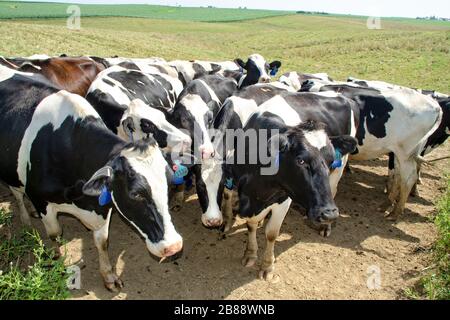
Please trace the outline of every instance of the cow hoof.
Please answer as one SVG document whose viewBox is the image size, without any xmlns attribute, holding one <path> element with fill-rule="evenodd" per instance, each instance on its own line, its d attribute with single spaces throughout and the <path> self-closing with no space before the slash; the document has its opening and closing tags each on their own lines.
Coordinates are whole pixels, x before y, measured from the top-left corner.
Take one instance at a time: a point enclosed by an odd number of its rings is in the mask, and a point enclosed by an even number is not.
<svg viewBox="0 0 450 320">
<path fill-rule="evenodd" d="M 175 212 L 179 212 L 181 210 L 181 206 L 180 204 L 176 204 L 170 207 L 171 211 Z"/>
<path fill-rule="evenodd" d="M 320 235 L 325 238 L 330 237 L 331 233 L 331 225 L 326 226 L 322 227 L 322 228 L 319 232 Z"/>
<path fill-rule="evenodd" d="M 116 275 L 115 274 L 111 274 L 107 277 L 108 279 L 104 282 L 106 289 L 107 289 L 112 292 L 116 292 L 120 291 L 123 287 L 124 285 L 120 278 Z"/>
<path fill-rule="evenodd" d="M 258 276 L 260 280 L 264 280 L 273 284 L 278 283 L 280 280 L 280 276 L 274 273 L 273 271 L 273 267 L 267 270 L 260 270 L 259 275 L 260 276 Z"/>
<path fill-rule="evenodd" d="M 39 213 L 37 211 L 33 210 L 34 211 L 30 211 L 30 216 L 34 218 L 40 218 Z"/>
<path fill-rule="evenodd" d="M 256 264 L 257 258 L 258 257 L 252 256 L 244 256 L 241 262 L 244 267 L 248 268 L 252 267 Z"/>
<path fill-rule="evenodd" d="M 384 217 L 389 221 L 397 221 L 399 216 L 399 215 L 395 213 L 395 210 L 391 211 L 387 211 L 386 210 L 385 215 Z"/>
</svg>

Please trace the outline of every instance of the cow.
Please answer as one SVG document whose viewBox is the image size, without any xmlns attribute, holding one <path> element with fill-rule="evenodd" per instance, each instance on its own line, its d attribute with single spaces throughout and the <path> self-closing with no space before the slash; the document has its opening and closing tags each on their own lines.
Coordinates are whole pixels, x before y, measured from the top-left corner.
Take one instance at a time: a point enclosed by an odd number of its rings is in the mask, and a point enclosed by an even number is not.
<svg viewBox="0 0 450 320">
<path fill-rule="evenodd" d="M 0 59 L 0 64 L 12 68 L 17 71 L 40 74 L 47 78 L 51 83 L 60 88 L 84 97 L 89 87 L 99 73 L 105 69 L 104 65 L 99 63 L 88 57 L 77 57 L 75 58 L 69 57 L 32 56 L 27 58 L 4 58 Z"/>
<path fill-rule="evenodd" d="M 222 198 L 224 191 L 222 180 L 222 171 L 220 167 L 221 160 L 219 156 L 215 151 L 217 147 L 213 147 L 211 153 L 208 152 L 200 164 L 192 167 L 196 180 L 196 188 L 202 212 L 201 220 L 204 226 L 209 227 L 220 227 L 223 223 L 223 218 L 221 210 L 222 202 Z M 278 86 L 271 83 L 269 84 L 258 84 L 247 87 L 239 91 L 235 91 L 232 96 L 226 99 L 218 114 L 213 114 L 214 118 L 213 127 L 218 133 L 223 132 L 228 128 L 242 128 L 242 124 L 257 108 L 261 104 L 275 95 L 291 89 L 282 85 Z M 180 112 L 178 115 L 187 120 L 186 127 L 199 127 L 199 124 L 195 125 L 195 117 L 189 116 L 189 113 Z M 183 191 L 180 187 L 176 196 L 177 201 L 174 205 L 179 205 L 183 198 Z M 198 89 L 205 86 L 198 82 L 197 90 L 199 94 L 203 96 L 202 100 L 208 97 L 205 90 L 203 94 Z M 212 136 L 210 141 L 212 143 L 221 139 L 221 137 Z M 225 198 L 230 198 L 232 194 L 225 190 Z M 175 124 L 181 125 L 181 119 L 175 119 Z M 236 119 L 243 119 L 238 121 L 238 126 L 234 127 Z M 213 79 L 219 76 L 215 75 L 206 77 Z M 224 232 L 229 228 L 225 226 Z M 182 110 L 187 109 L 182 106 Z M 179 116 L 175 113 L 175 118 Z M 202 117 L 198 116 L 196 117 L 202 119 Z"/>
<path fill-rule="evenodd" d="M 438 91 L 431 90 L 413 89 L 421 93 L 431 97 L 437 101 L 442 110 L 442 118 L 440 124 L 427 140 L 420 154 L 421 157 L 423 157 L 445 142 L 450 134 L 450 100 L 448 95 L 437 92 Z M 364 80 L 352 78 L 348 78 L 348 81 L 365 87 L 376 88 L 383 90 L 406 88 L 401 86 L 385 82 Z M 411 195 L 418 195 L 417 184 L 421 184 L 420 173 L 420 167 L 423 160 L 419 159 L 417 166 L 418 169 L 417 174 L 418 178 L 417 182 L 412 189 Z M 388 166 L 389 170 L 389 176 L 392 177 L 395 163 L 395 155 L 391 152 L 389 156 Z M 388 189 L 392 183 L 390 180 L 387 185 Z"/>
<path fill-rule="evenodd" d="M 277 88 L 273 88 L 269 91 L 269 86 L 265 86 L 265 90 L 258 93 L 257 86 L 250 86 L 246 91 L 246 99 L 237 100 L 233 97 L 229 98 L 230 102 L 225 104 L 218 115 L 215 120 L 215 127 L 217 130 L 215 138 L 216 146 L 216 150 L 221 150 L 220 154 L 227 154 L 233 151 L 227 149 L 225 145 L 233 145 L 233 136 L 229 137 L 225 136 L 226 130 L 238 130 L 244 126 L 252 115 L 257 112 L 270 112 L 277 113 L 277 107 L 290 114 L 292 121 L 300 122 L 298 119 L 311 119 L 327 123 L 327 133 L 331 136 L 338 136 L 344 134 L 356 136 L 356 127 L 355 123 L 358 114 L 354 113 L 355 106 L 353 101 L 342 96 L 334 94 L 301 94 L 293 93 L 287 90 L 281 90 Z M 226 232 L 232 227 L 233 220 L 230 200 L 232 196 L 228 186 L 225 190 L 225 201 L 223 206 L 224 218 L 225 222 L 223 230 Z M 333 171 L 330 177 L 331 181 L 330 183 L 333 197 L 336 195 L 338 182 L 343 174 L 343 169 L 347 161 L 347 156 L 343 156 L 341 161 L 342 165 L 338 169 Z M 219 178 L 213 179 L 209 179 L 209 188 L 219 185 L 223 182 L 223 174 L 221 181 Z M 266 100 L 256 101 L 249 99 L 253 95 L 258 98 Z M 221 171 L 220 165 L 217 165 L 216 171 Z M 329 229 L 323 234 L 328 235 Z M 220 199 L 218 196 L 218 202 L 220 205 Z M 266 94 L 265 98 L 261 93 Z M 249 109 L 254 111 L 248 112 Z"/>
<path fill-rule="evenodd" d="M 392 188 L 390 188 L 389 199 L 393 207 L 387 210 L 386 215 L 391 220 L 397 219 L 403 212 L 409 194 L 417 179 L 417 160 L 428 138 L 438 128 L 442 118 L 442 112 L 438 103 L 431 98 L 411 89 L 400 87 L 383 90 L 363 87 L 356 84 L 338 84 L 324 85 L 313 80 L 308 80 L 302 87 L 301 91 L 331 91 L 338 92 L 355 101 L 360 109 L 359 124 L 357 132 L 358 146 L 357 151 L 351 158 L 357 160 L 364 160 L 373 159 L 391 152 L 395 154 L 395 169 L 392 173 Z"/>
<path fill-rule="evenodd" d="M 339 211 L 334 202 L 329 175 L 336 161 L 337 149 L 341 156 L 345 156 L 356 147 L 356 140 L 348 135 L 330 136 L 325 131 L 329 130 L 340 134 L 340 128 L 327 129 L 325 124 L 309 119 L 314 118 L 328 120 L 333 118 L 328 112 L 326 104 L 334 104 L 333 99 L 312 94 L 308 95 L 291 93 L 286 93 L 266 101 L 249 119 L 241 132 L 236 135 L 238 141 L 234 145 L 233 161 L 225 164 L 226 180 L 232 179 L 233 183 L 238 190 L 239 202 L 239 216 L 247 221 L 248 240 L 242 263 L 246 268 L 256 264 L 257 252 L 256 230 L 259 223 L 269 216 L 265 231 L 266 237 L 266 247 L 258 278 L 269 280 L 273 277 L 274 265 L 274 245 L 283 221 L 292 202 L 296 202 L 306 209 L 308 218 L 316 225 L 327 231 L 331 223 L 339 217 Z M 344 131 L 350 132 L 350 123 L 353 118 L 351 108 L 348 106 L 336 111 L 346 119 Z M 275 170 L 269 174 L 263 173 L 262 169 L 268 166 L 260 156 L 269 150 L 270 164 Z M 241 145 L 247 136 L 251 137 L 253 133 L 257 140 Z M 323 105 L 320 102 L 323 98 L 329 101 Z M 251 162 L 252 155 L 256 155 L 256 162 Z M 244 162 L 237 161 L 243 155 Z M 340 125 L 337 119 L 333 122 Z M 264 130 L 268 134 L 261 134 Z"/>
<path fill-rule="evenodd" d="M 235 59 L 235 61 L 246 73 L 239 79 L 238 86 L 241 89 L 254 84 L 259 83 L 269 83 L 271 80 L 271 76 L 275 76 L 281 67 L 281 62 L 277 60 L 267 63 L 263 56 L 259 54 L 253 54 L 248 57 L 247 62 L 245 62 L 239 58 Z"/>
<path fill-rule="evenodd" d="M 282 75 L 279 79 L 280 82 L 283 83 L 288 86 L 292 87 L 295 91 L 299 91 L 300 90 L 303 83 L 308 80 L 320 80 L 329 82 L 333 82 L 334 80 L 326 73 L 319 73 L 313 74 L 294 72 L 296 71 L 292 72 L 289 72 Z"/>
<path fill-rule="evenodd" d="M 95 244 L 98 250 L 100 271 L 106 288 L 112 290 L 122 287 L 122 282 L 114 272 L 109 259 L 107 250 L 109 222 L 114 208 L 143 236 L 148 252 L 158 257 L 172 256 L 181 251 L 183 245 L 181 237 L 173 226 L 168 208 L 167 182 L 171 177 L 172 171 L 154 139 L 148 138 L 131 143 L 123 140 L 109 130 L 91 105 L 83 98 L 54 86 L 40 75 L 16 71 L 0 66 L 0 144 L 4 149 L 0 156 L 0 180 L 7 184 L 18 201 L 22 221 L 30 226 L 30 221 L 23 203 L 24 194 L 29 198 L 39 214 L 48 235 L 54 241 L 63 233 L 56 216 L 61 212 L 68 213 L 76 217 L 93 232 Z"/>
<path fill-rule="evenodd" d="M 174 66 L 170 65 L 164 60 L 160 58 L 137 59 L 117 58 L 106 58 L 104 60 L 108 67 L 115 66 L 120 66 L 127 69 L 136 70 L 151 74 L 160 73 L 170 76 L 174 78 L 178 78 L 180 81 L 184 81 L 179 76 L 179 74 L 177 70 Z"/>
<path fill-rule="evenodd" d="M 117 66 L 113 66 L 100 73 L 89 89 L 86 98 L 99 114 L 109 129 L 123 138 L 132 140 L 135 133 L 139 136 L 152 134 L 162 148 L 166 147 L 171 148 L 178 144 L 185 148 L 190 147 L 190 138 L 167 122 L 166 118 L 176 101 L 178 95 L 182 89 L 182 85 L 177 79 L 158 73 L 151 74 L 142 72 L 138 70 L 132 70 Z M 147 117 L 145 121 L 141 121 L 143 117 Z"/>
<path fill-rule="evenodd" d="M 215 116 L 225 100 L 228 97 L 237 89 L 237 83 L 233 80 L 218 74 L 216 75 L 207 75 L 191 81 L 182 91 L 175 106 L 168 116 L 168 120 L 176 127 L 181 129 L 188 134 L 194 142 L 192 145 L 192 153 L 196 155 L 199 153 L 205 161 L 214 156 L 214 150 L 209 135 L 209 130 Z M 202 180 L 201 168 L 205 162 L 192 167 L 192 173 L 194 173 L 196 178 L 196 187 L 200 202 L 203 212 L 206 212 L 208 207 L 205 184 Z M 172 208 L 175 210 L 179 209 L 184 198 L 184 189 L 183 185 L 177 186 Z M 215 220 L 201 219 L 206 227 L 215 227 L 220 226 L 221 221 Z"/>
<path fill-rule="evenodd" d="M 198 151 L 203 159 L 207 159 L 214 155 L 214 151 L 208 131 L 212 124 L 214 118 L 225 100 L 233 94 L 237 89 L 237 83 L 231 79 L 220 75 L 207 75 L 192 81 L 185 87 L 178 97 L 178 100 L 169 116 L 169 121 L 177 127 L 186 130 L 194 141 L 193 149 L 194 153 Z"/>
</svg>

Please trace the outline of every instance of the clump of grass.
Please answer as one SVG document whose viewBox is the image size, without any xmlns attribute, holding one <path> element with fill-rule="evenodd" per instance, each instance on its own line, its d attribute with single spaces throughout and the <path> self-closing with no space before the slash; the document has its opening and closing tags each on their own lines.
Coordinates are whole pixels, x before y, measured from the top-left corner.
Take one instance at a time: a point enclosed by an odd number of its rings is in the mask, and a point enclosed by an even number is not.
<svg viewBox="0 0 450 320">
<path fill-rule="evenodd" d="M 4 238 L 0 239 L 0 300 L 47 300 L 64 299 L 69 297 L 69 291 L 67 287 L 67 280 L 69 276 L 64 265 L 64 261 L 63 257 L 56 259 L 53 250 L 45 248 L 41 238 L 36 230 L 31 231 L 23 230 L 18 236 L 14 236 L 9 239 Z M 3 210 L 0 213 L 0 219 L 4 219 L 6 215 Z"/>
<path fill-rule="evenodd" d="M 435 266 L 432 272 L 424 278 L 422 281 L 426 295 L 429 299 L 450 300 L 450 177 L 447 180 L 447 188 L 446 192 L 437 205 L 438 213 L 434 220 L 438 230 L 438 239 L 434 245 L 433 252 L 433 259 Z"/>
<path fill-rule="evenodd" d="M 438 238 L 432 249 L 432 264 L 429 273 L 421 279 L 417 289 L 409 289 L 405 290 L 405 293 L 408 298 L 415 299 L 426 298 L 434 300 L 450 300 L 450 176 L 447 179 L 447 190 L 443 197 L 438 201 L 437 206 L 438 213 L 433 219 L 438 231 Z"/>
<path fill-rule="evenodd" d="M 0 227 L 7 227 L 11 225 L 12 219 L 12 213 L 3 209 L 4 208 L 0 208 Z"/>
</svg>

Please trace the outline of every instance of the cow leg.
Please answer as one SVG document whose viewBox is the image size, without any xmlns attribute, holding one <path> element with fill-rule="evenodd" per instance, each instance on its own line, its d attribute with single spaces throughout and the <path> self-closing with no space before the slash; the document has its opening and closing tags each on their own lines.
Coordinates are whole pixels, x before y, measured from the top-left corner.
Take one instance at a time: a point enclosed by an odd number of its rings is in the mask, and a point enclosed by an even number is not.
<svg viewBox="0 0 450 320">
<path fill-rule="evenodd" d="M 26 209 L 24 201 L 24 194 L 18 189 L 13 187 L 9 187 L 16 200 L 20 213 L 20 217 L 21 221 L 25 226 L 30 227 L 31 227 L 31 223 L 30 216 L 27 209 Z"/>
<path fill-rule="evenodd" d="M 411 196 L 415 197 L 419 196 L 419 192 L 417 186 L 418 185 L 422 184 L 421 175 L 421 164 L 419 163 L 417 163 L 417 180 L 413 187 L 411 192 Z"/>
<path fill-rule="evenodd" d="M 223 231 L 224 233 L 228 232 L 232 228 L 235 221 L 233 212 L 232 207 L 232 205 L 233 191 L 225 188 L 224 191 L 224 199 L 222 209 L 224 220 L 224 226 Z"/>
<path fill-rule="evenodd" d="M 57 218 L 58 212 L 56 207 L 52 204 L 48 204 L 46 208 L 46 214 L 42 216 L 42 220 L 48 236 L 51 240 L 56 241 L 62 234 L 62 229 L 59 223 Z"/>
<path fill-rule="evenodd" d="M 99 255 L 99 269 L 104 281 L 104 284 L 107 289 L 111 291 L 115 291 L 119 288 L 123 288 L 123 284 L 119 277 L 114 273 L 110 261 L 108 253 L 108 240 L 110 219 L 111 215 L 112 209 L 110 209 L 105 223 L 102 227 L 98 229 L 93 231 L 93 235 L 95 244 L 97 248 Z"/>
<path fill-rule="evenodd" d="M 395 200 L 393 211 L 388 214 L 389 219 L 394 220 L 398 218 L 402 214 L 409 195 L 414 185 L 417 181 L 417 164 L 415 160 L 407 159 L 403 161 L 396 161 L 396 165 L 399 169 L 398 176 L 398 184 L 395 188 L 399 190 L 395 195 L 397 199 Z"/>
<path fill-rule="evenodd" d="M 258 223 L 258 221 L 247 220 L 248 238 L 247 247 L 242 260 L 242 265 L 246 267 L 251 267 L 256 263 L 257 257 L 257 253 L 258 247 L 256 235 Z"/>
<path fill-rule="evenodd" d="M 176 212 L 180 211 L 184 200 L 185 185 L 183 184 L 176 186 L 172 201 L 171 210 L 176 211 Z"/>
<path fill-rule="evenodd" d="M 351 168 L 349 163 L 347 163 L 345 167 L 345 170 L 346 174 L 353 174 L 353 172 L 352 168 Z"/>
<path fill-rule="evenodd" d="M 395 165 L 395 157 L 394 153 L 390 152 L 388 156 L 389 156 L 388 165 L 388 178 L 386 183 L 385 192 L 386 194 L 390 194 L 390 193 L 393 188 L 394 181 L 394 177 L 395 171 L 394 173 Z"/>
<path fill-rule="evenodd" d="M 274 247 L 277 236 L 278 237 L 281 226 L 285 218 L 290 206 L 292 201 L 291 199 L 287 199 L 286 201 L 280 204 L 273 207 L 271 216 L 266 226 L 265 232 L 266 238 L 266 246 L 263 261 L 260 269 L 259 276 L 260 279 L 264 279 L 269 281 L 273 279 L 274 275 L 274 264 L 275 260 L 274 251 Z"/>
<path fill-rule="evenodd" d="M 46 230 L 47 235 L 51 241 L 51 247 L 55 254 L 55 258 L 58 258 L 61 254 L 59 249 L 60 239 L 62 233 L 62 229 L 59 223 L 57 218 L 58 212 L 56 207 L 52 204 L 48 204 L 46 208 L 46 214 L 42 214 L 42 221 Z"/>
</svg>

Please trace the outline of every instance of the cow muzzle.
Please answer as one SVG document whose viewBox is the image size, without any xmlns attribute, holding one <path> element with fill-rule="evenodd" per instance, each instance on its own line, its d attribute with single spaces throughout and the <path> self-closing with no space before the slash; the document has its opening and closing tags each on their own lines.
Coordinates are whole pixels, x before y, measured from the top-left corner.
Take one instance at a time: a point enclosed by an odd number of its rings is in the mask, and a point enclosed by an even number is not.
<svg viewBox="0 0 450 320">
<path fill-rule="evenodd" d="M 220 215 L 220 217 L 207 217 L 204 213 L 201 218 L 202 222 L 203 225 L 208 228 L 218 228 L 222 225 L 223 221 L 223 219 Z"/>
<path fill-rule="evenodd" d="M 161 257 L 169 257 L 174 255 L 182 250 L 183 246 L 182 240 L 168 246 L 163 249 L 161 253 Z"/>
<path fill-rule="evenodd" d="M 339 215 L 339 211 L 337 207 L 335 206 L 328 206 L 330 207 L 325 207 L 320 210 L 319 222 L 323 224 L 328 224 L 333 222 L 338 219 Z"/>
<path fill-rule="evenodd" d="M 210 159 L 215 157 L 215 151 L 213 147 L 211 146 L 205 145 L 203 145 L 199 147 L 199 152 L 201 153 L 202 157 L 202 159 Z"/>
<path fill-rule="evenodd" d="M 271 80 L 270 77 L 266 76 L 262 76 L 261 78 L 260 76 L 259 82 L 262 83 L 270 83 Z"/>
</svg>

